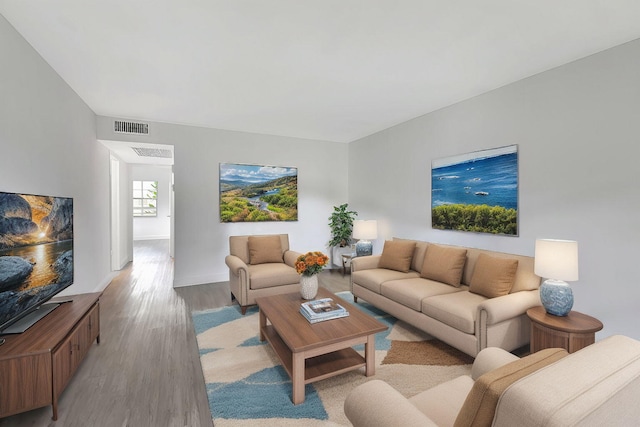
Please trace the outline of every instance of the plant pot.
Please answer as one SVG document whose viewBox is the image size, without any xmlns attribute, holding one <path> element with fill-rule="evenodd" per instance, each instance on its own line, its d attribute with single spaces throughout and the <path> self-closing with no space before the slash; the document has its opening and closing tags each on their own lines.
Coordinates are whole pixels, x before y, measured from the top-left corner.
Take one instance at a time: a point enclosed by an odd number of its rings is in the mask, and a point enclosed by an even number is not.
<svg viewBox="0 0 640 427">
<path fill-rule="evenodd" d="M 302 299 L 311 300 L 316 297 L 318 290 L 318 279 L 317 275 L 306 276 L 302 275 L 300 276 L 301 292 Z"/>
</svg>

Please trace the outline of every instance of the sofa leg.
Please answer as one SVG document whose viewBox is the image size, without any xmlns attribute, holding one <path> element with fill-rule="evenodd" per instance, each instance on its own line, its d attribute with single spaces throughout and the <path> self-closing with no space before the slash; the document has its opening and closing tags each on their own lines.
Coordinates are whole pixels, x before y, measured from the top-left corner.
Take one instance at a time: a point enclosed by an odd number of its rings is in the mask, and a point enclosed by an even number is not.
<svg viewBox="0 0 640 427">
<path fill-rule="evenodd" d="M 241 314 L 244 315 L 245 315 L 247 310 L 248 306 L 240 306 L 241 310 Z"/>
<path fill-rule="evenodd" d="M 358 297 L 354 295 L 354 303 L 358 303 L 357 302 Z"/>
</svg>

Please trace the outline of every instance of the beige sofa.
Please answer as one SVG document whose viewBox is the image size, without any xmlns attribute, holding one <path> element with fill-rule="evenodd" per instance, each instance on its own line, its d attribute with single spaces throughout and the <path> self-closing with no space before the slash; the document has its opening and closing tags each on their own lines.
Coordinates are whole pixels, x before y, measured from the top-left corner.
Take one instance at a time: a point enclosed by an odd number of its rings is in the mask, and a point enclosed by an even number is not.
<svg viewBox="0 0 640 427">
<path fill-rule="evenodd" d="M 300 253 L 289 249 L 289 241 L 287 233 L 278 235 L 242 236 L 229 236 L 230 254 L 226 256 L 225 261 L 229 269 L 229 278 L 232 297 L 236 299 L 240 305 L 242 314 L 245 314 L 248 306 L 256 304 L 255 299 L 259 297 L 291 292 L 300 291 L 300 277 L 295 268 L 295 262 Z"/>
<path fill-rule="evenodd" d="M 351 290 L 356 300 L 361 298 L 384 311 L 473 356 L 485 347 L 499 347 L 509 351 L 522 347 L 530 341 L 530 322 L 525 313 L 528 308 L 541 305 L 539 294 L 540 278 L 533 273 L 533 257 L 508 254 L 472 248 L 467 248 L 401 239 L 386 242 L 381 255 L 353 258 L 351 265 Z"/>
<path fill-rule="evenodd" d="M 344 405 L 345 413 L 355 427 L 411 426 L 494 426 L 498 427 L 559 426 L 635 426 L 640 422 L 640 408 L 637 404 L 637 397 L 640 393 L 640 341 L 619 335 L 608 337 L 567 356 L 565 349 L 547 349 L 521 359 L 498 348 L 487 348 L 480 352 L 473 365 L 471 376 L 462 376 L 408 398 L 404 397 L 385 382 L 374 380 L 360 385 L 349 394 Z"/>
</svg>

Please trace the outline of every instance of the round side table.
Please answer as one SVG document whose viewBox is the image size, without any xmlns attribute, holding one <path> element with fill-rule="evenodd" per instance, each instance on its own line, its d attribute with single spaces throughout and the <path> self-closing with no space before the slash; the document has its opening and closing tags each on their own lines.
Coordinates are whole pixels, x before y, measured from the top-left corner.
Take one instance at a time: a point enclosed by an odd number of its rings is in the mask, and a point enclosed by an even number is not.
<svg viewBox="0 0 640 427">
<path fill-rule="evenodd" d="M 599 320 L 592 317 L 576 311 L 572 311 L 566 316 L 558 316 L 547 314 L 543 306 L 538 306 L 527 310 L 526 314 L 531 321 L 530 353 L 533 353 L 546 348 L 564 348 L 570 353 L 575 352 L 595 342 L 595 332 L 599 331 L 603 328 L 603 324 Z"/>
</svg>

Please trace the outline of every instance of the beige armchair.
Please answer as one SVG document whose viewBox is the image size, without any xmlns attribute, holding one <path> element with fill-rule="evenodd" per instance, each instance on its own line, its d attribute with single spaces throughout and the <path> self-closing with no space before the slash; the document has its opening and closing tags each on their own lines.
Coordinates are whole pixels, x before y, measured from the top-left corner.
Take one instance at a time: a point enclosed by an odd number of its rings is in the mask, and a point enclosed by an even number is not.
<svg viewBox="0 0 640 427">
<path fill-rule="evenodd" d="M 244 236 L 229 236 L 230 255 L 226 256 L 225 261 L 229 269 L 229 276 L 232 298 L 237 300 L 241 308 L 242 314 L 245 314 L 248 306 L 256 304 L 255 299 L 258 297 L 300 291 L 300 277 L 295 269 L 295 260 L 302 254 L 289 250 L 289 242 L 287 233 L 276 235 Z"/>
</svg>

